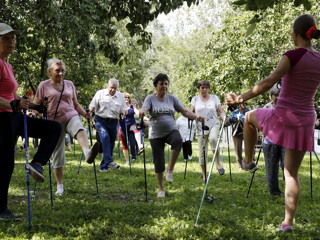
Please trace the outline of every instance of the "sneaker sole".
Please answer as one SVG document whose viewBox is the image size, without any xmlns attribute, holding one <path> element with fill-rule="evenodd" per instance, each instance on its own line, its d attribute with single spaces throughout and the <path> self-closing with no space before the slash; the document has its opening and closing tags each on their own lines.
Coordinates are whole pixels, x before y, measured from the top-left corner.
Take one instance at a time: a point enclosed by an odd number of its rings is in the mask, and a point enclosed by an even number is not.
<svg viewBox="0 0 320 240">
<path fill-rule="evenodd" d="M 247 170 L 251 173 L 253 173 L 259 169 L 260 168 L 256 165 L 253 169 Z"/>
<path fill-rule="evenodd" d="M 95 159 L 99 152 L 100 148 L 100 143 L 98 142 L 96 142 L 93 146 L 91 150 L 91 154 L 89 158 L 85 161 L 89 164 L 93 163 Z"/>
<path fill-rule="evenodd" d="M 29 170 L 30 174 L 36 182 L 44 182 L 45 178 L 44 176 L 37 171 L 29 164 Z"/>
</svg>

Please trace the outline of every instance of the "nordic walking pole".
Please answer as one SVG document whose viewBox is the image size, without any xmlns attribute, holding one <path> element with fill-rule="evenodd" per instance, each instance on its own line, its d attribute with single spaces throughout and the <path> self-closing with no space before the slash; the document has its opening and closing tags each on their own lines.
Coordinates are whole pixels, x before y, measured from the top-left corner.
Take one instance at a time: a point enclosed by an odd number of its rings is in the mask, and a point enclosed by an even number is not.
<svg viewBox="0 0 320 240">
<path fill-rule="evenodd" d="M 128 150 L 127 149 L 128 153 L 129 164 L 130 172 L 130 176 L 132 172 L 131 166 L 130 149 L 131 151 L 130 145 L 128 128 L 126 123 L 126 119 L 125 119 L 122 114 L 121 117 L 122 115 L 122 119 L 124 122 L 126 137 L 127 146 Z"/>
<path fill-rule="evenodd" d="M 225 123 L 226 117 L 225 117 L 223 121 L 222 127 L 221 127 L 219 136 L 217 142 L 213 159 L 210 169 L 208 177 L 208 181 L 207 179 L 206 184 L 203 193 L 200 205 L 196 219 L 196 221 L 194 227 L 196 227 L 198 226 L 198 222 L 200 215 L 201 210 L 205 196 L 206 194 L 209 181 L 212 171 L 216 156 L 217 152 L 219 148 L 219 143 L 221 139 L 223 133 L 224 127 L 223 127 Z"/>
<path fill-rule="evenodd" d="M 314 150 L 313 152 L 317 159 L 320 164 L 320 160 L 316 152 Z"/>
<path fill-rule="evenodd" d="M 192 145 L 191 137 L 192 129 L 193 124 L 192 126 L 193 120 L 191 119 L 192 120 L 188 119 L 188 127 L 190 130 L 189 137 L 190 145 Z M 187 165 L 189 158 L 186 159 L 185 170 L 184 175 L 184 179 L 186 179 L 186 175 Z"/>
<path fill-rule="evenodd" d="M 143 148 L 143 152 L 144 166 L 144 171 L 145 187 L 145 192 L 146 200 L 145 199 L 146 203 L 148 200 L 147 183 L 146 166 L 145 149 L 146 148 Z M 140 124 L 137 125 L 138 130 L 141 130 L 141 142 L 142 146 L 145 146 L 144 139 L 144 125 L 143 118 L 141 118 L 141 120 Z"/>
<path fill-rule="evenodd" d="M 230 181 L 232 181 L 231 168 L 230 152 L 229 139 L 228 126 L 227 128 L 226 126 L 226 130 L 225 132 L 227 139 L 228 153 L 229 166 L 230 176 Z"/>
<path fill-rule="evenodd" d="M 246 198 L 248 198 L 250 191 L 253 181 L 255 175 L 255 171 L 252 175 L 251 180 L 247 194 Z M 256 163 L 257 166 L 259 159 L 261 153 L 262 147 L 260 147 Z"/>
<path fill-rule="evenodd" d="M 97 194 L 95 195 L 98 197 L 100 197 L 98 186 L 98 182 L 97 178 L 96 169 L 95 161 L 93 161 L 93 166 L 95 179 L 96 187 Z M 92 134 L 91 130 L 90 119 L 88 119 L 88 128 L 90 140 L 90 143 L 91 147 L 93 146 L 92 139 Z M 89 111 L 89 109 L 86 109 L 87 114 Z"/>
<path fill-rule="evenodd" d="M 80 161 L 78 167 L 77 173 L 79 174 L 80 172 L 81 165 L 83 156 L 84 156 L 83 152 L 80 156 Z"/>
<path fill-rule="evenodd" d="M 203 147 L 202 151 L 203 150 L 204 166 L 205 181 L 204 179 L 205 185 L 207 182 L 207 170 L 206 155 L 205 147 L 204 138 L 204 131 L 206 127 L 208 128 L 203 122 L 202 125 L 202 135 Z M 213 161 L 213 163 L 215 159 L 214 157 Z"/>
<path fill-rule="evenodd" d="M 311 198 L 313 197 L 313 188 L 312 173 L 312 152 L 310 152 L 310 184 Z"/>
<path fill-rule="evenodd" d="M 26 162 L 26 182 L 27 186 L 28 210 L 28 228 L 30 232 L 32 224 L 31 219 L 31 203 L 30 186 L 30 179 L 29 174 L 30 176 L 29 163 L 29 155 L 28 144 L 28 140 L 27 121 L 27 115 L 25 110 L 24 113 L 24 132 L 25 144 Z M 26 99 L 25 95 L 23 98 Z"/>
<path fill-rule="evenodd" d="M 50 194 L 51 208 L 53 208 L 53 198 L 52 183 L 52 175 L 51 162 L 49 157 L 48 163 L 49 177 L 50 190 Z M 45 111 L 44 114 L 46 121 L 48 118 L 47 113 L 47 109 L 45 107 Z M 44 101 L 46 101 L 49 99 L 46 97 L 45 96 Z"/>
</svg>

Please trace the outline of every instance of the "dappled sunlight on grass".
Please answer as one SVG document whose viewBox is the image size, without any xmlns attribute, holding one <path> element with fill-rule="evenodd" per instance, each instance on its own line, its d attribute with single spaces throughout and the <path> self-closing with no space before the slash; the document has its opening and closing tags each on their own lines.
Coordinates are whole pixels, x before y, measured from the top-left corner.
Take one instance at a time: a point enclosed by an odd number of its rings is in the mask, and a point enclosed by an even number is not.
<svg viewBox="0 0 320 240">
<path fill-rule="evenodd" d="M 96 185 L 93 165 L 82 162 L 78 173 L 81 153 L 76 145 L 76 152 L 67 152 L 67 161 L 64 177 L 65 194 L 60 197 L 54 196 L 53 208 L 51 208 L 49 188 L 48 166 L 44 170 L 46 181 L 35 185 L 31 178 L 30 186 L 35 196 L 31 201 L 32 217 L 32 228 L 29 234 L 27 227 L 27 203 L 24 165 L 25 161 L 23 152 L 17 154 L 17 160 L 10 188 L 9 207 L 14 213 L 22 216 L 22 221 L 18 223 L 10 223 L 0 222 L 0 238 L 5 239 L 136 239 L 291 239 L 286 236 L 280 235 L 275 230 L 283 219 L 284 211 L 284 196 L 276 197 L 270 195 L 267 187 L 263 155 L 260 156 L 259 164 L 260 169 L 256 172 L 248 199 L 247 194 L 252 175 L 247 172 L 239 170 L 236 165 L 233 149 L 231 149 L 231 175 L 230 172 L 228 158 L 224 156 L 225 175 L 220 176 L 214 166 L 208 184 L 197 227 L 195 223 L 205 186 L 198 161 L 196 148 L 194 148 L 193 159 L 188 162 L 185 178 L 185 162 L 180 155 L 174 170 L 174 180 L 173 184 L 165 183 L 166 198 L 161 199 L 157 198 L 157 184 L 149 146 L 146 150 L 147 190 L 147 200 L 146 202 L 143 158 L 141 154 L 132 165 L 130 174 L 130 167 L 124 167 L 124 157 L 118 155 L 115 147 L 115 162 L 121 165 L 121 169 L 104 173 L 96 172 L 98 185 Z M 301 185 L 301 196 L 295 224 L 295 239 L 314 239 L 319 238 L 320 206 L 319 202 L 320 194 L 319 176 L 320 164 L 313 157 L 313 198 L 310 197 L 310 180 L 309 157 L 307 154 L 302 166 L 300 175 Z M 280 189 L 284 190 L 284 182 L 281 169 L 279 175 Z M 212 152 L 209 156 L 208 171 L 211 166 Z M 96 171 L 101 159 L 98 155 L 96 162 Z M 53 194 L 56 190 L 56 184 L 53 176 Z"/>
</svg>

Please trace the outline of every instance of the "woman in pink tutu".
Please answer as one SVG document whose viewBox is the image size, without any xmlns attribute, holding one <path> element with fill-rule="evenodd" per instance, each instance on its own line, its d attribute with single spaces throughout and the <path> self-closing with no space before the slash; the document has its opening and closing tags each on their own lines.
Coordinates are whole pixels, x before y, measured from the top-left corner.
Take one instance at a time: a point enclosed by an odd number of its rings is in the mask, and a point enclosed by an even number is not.
<svg viewBox="0 0 320 240">
<path fill-rule="evenodd" d="M 261 129 L 265 137 L 275 144 L 279 145 L 286 148 L 284 168 L 285 166 L 285 179 L 286 183 L 285 192 L 285 219 L 277 230 L 285 232 L 293 232 L 292 225 L 297 206 L 300 189 L 298 175 L 298 171 L 306 151 L 314 151 L 313 140 L 314 126 L 316 118 L 314 106 L 314 97 L 319 86 L 320 82 L 320 53 L 313 48 L 311 40 L 320 38 L 320 31 L 316 27 L 316 22 L 314 16 L 305 14 L 298 17 L 294 22 L 293 27 L 292 38 L 296 49 L 285 52 L 281 58 L 279 63 L 275 70 L 266 78 L 258 83 L 251 89 L 237 97 L 237 102 L 241 103 L 259 95 L 265 92 L 282 78 L 282 84 L 280 94 L 275 109 L 269 109 L 261 108 L 248 112 L 245 117 L 244 132 L 244 136 L 245 154 L 246 158 L 243 162 L 243 168 L 252 173 L 256 171 L 258 167 L 253 160 L 254 156 L 254 147 L 257 141 L 257 128 Z"/>
</svg>

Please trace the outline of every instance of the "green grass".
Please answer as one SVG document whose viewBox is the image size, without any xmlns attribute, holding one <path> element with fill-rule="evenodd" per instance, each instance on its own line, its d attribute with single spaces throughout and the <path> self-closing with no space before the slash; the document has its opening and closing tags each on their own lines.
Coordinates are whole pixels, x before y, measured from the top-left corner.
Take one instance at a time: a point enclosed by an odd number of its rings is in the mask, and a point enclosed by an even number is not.
<svg viewBox="0 0 320 240">
<path fill-rule="evenodd" d="M 54 197 L 54 207 L 51 208 L 49 189 L 48 167 L 45 168 L 46 182 L 36 185 L 35 197 L 31 200 L 32 214 L 32 229 L 28 231 L 27 196 L 24 167 L 25 163 L 24 152 L 17 152 L 15 170 L 10 184 L 9 209 L 23 218 L 20 222 L 0 222 L 0 239 L 154 239 L 320 239 L 320 194 L 319 173 L 320 165 L 313 155 L 313 195 L 311 199 L 310 182 L 309 154 L 305 158 L 300 172 L 301 188 L 301 196 L 294 226 L 295 233 L 291 235 L 282 234 L 275 231 L 283 219 L 284 213 L 284 197 L 274 197 L 269 195 L 266 182 L 263 153 L 260 157 L 259 162 L 260 169 L 256 173 L 249 197 L 246 198 L 251 176 L 248 172 L 239 171 L 235 162 L 233 151 L 231 151 L 231 177 L 230 174 L 226 148 L 224 152 L 224 167 L 226 171 L 225 175 L 219 176 L 214 167 L 207 190 L 207 196 L 213 196 L 215 200 L 211 203 L 204 201 L 197 227 L 194 228 L 204 188 L 196 155 L 198 150 L 194 142 L 194 159 L 188 163 L 186 179 L 184 179 L 185 164 L 181 154 L 176 164 L 173 184 L 165 183 L 166 198 L 160 200 L 156 197 L 157 185 L 151 157 L 151 150 L 149 146 L 146 151 L 146 157 L 148 201 L 146 201 L 144 179 L 143 155 L 139 156 L 136 162 L 132 163 L 132 173 L 130 174 L 129 167 L 123 167 L 124 161 L 123 156 L 119 158 L 115 147 L 115 161 L 121 165 L 120 170 L 103 173 L 97 172 L 98 184 L 100 198 L 96 196 L 97 191 L 94 178 L 93 165 L 83 163 L 78 174 L 78 169 L 80 154 L 78 146 L 75 156 L 73 152 L 67 152 L 67 163 L 64 176 L 65 195 L 58 197 Z M 280 175 L 281 190 L 284 190 L 284 181 Z M 53 191 L 56 192 L 56 184 L 53 178 Z M 98 170 L 100 157 L 97 158 L 96 165 Z M 34 181 L 31 179 L 31 189 L 34 189 Z M 210 161 L 208 168 L 212 167 Z M 212 153 L 208 156 L 212 159 Z"/>
</svg>

